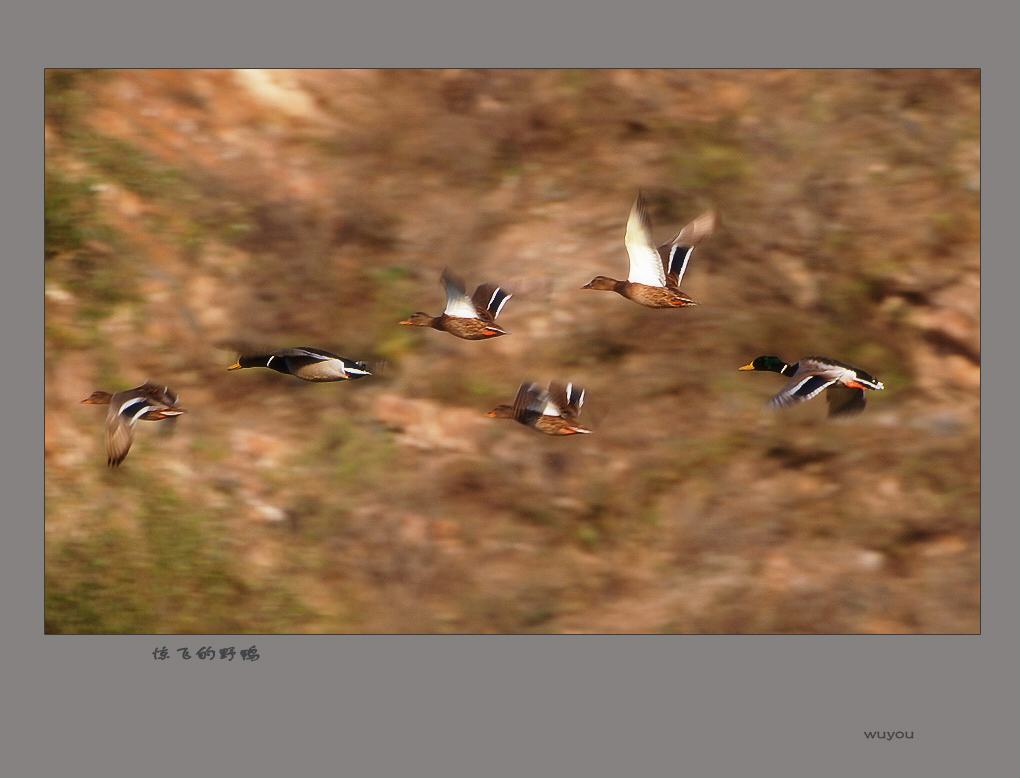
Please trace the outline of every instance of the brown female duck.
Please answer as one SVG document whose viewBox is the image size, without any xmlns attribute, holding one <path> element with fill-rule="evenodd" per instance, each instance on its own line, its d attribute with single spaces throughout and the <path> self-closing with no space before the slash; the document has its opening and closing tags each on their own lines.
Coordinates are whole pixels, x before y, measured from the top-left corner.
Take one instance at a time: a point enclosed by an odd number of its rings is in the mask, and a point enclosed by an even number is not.
<svg viewBox="0 0 1020 778">
<path fill-rule="evenodd" d="M 478 286 L 473 296 L 469 297 L 462 281 L 444 269 L 441 278 L 447 297 L 446 308 L 440 316 L 434 317 L 422 312 L 415 313 L 409 318 L 399 323 L 403 325 L 429 327 L 444 331 L 463 339 L 478 340 L 510 334 L 495 324 L 495 320 L 502 308 L 512 295 L 494 284 L 488 283 Z"/>
<path fill-rule="evenodd" d="M 568 435 L 593 432 L 579 425 L 577 418 L 584 399 L 584 390 L 569 383 L 565 385 L 555 382 L 550 382 L 548 390 L 544 390 L 534 383 L 525 383 L 521 385 L 513 405 L 501 404 L 485 415 L 489 417 L 512 419 L 548 435 Z"/>
<path fill-rule="evenodd" d="M 84 400 L 82 404 L 94 404 L 109 405 L 106 430 L 106 441 L 109 467 L 116 467 L 124 460 L 132 444 L 135 424 L 140 420 L 150 421 L 167 419 L 172 420 L 187 411 L 177 405 L 178 396 L 167 387 L 154 384 L 148 381 L 139 387 L 111 394 L 103 391 L 97 391 Z"/>
<path fill-rule="evenodd" d="M 715 212 L 705 212 L 683 227 L 674 238 L 656 249 L 651 240 L 651 222 L 645 198 L 639 193 L 628 218 L 625 243 L 630 260 L 630 271 L 626 282 L 598 275 L 583 288 L 615 292 L 639 304 L 653 308 L 668 308 L 694 306 L 699 304 L 679 290 L 679 286 L 693 251 L 715 229 Z"/>
</svg>

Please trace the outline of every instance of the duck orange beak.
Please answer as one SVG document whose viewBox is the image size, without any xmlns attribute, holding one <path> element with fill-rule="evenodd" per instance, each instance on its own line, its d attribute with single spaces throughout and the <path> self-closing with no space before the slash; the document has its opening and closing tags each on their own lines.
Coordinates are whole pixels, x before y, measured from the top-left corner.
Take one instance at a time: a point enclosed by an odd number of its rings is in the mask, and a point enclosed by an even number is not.
<svg viewBox="0 0 1020 778">
<path fill-rule="evenodd" d="M 753 364 L 748 364 L 746 365 L 738 368 L 738 370 L 743 371 L 750 370 L 754 370 Z"/>
<path fill-rule="evenodd" d="M 239 361 L 234 364 L 227 368 L 228 372 L 230 370 L 241 369 L 241 364 L 240 366 Z"/>
</svg>

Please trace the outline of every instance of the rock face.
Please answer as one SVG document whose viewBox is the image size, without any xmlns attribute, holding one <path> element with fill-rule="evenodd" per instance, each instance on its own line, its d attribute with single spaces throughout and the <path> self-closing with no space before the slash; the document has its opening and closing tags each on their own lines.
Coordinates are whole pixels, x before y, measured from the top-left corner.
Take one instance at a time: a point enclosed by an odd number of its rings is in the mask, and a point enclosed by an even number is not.
<svg viewBox="0 0 1020 778">
<path fill-rule="evenodd" d="M 478 431 L 485 425 L 485 419 L 476 411 L 460 408 L 446 408 L 438 403 L 426 400 L 412 399 L 393 393 L 381 393 L 376 397 L 373 412 L 379 421 L 397 433 L 397 439 L 403 444 L 426 451 L 446 451 L 477 455 L 479 451 L 477 440 Z"/>
<path fill-rule="evenodd" d="M 926 311 L 922 319 L 925 332 L 934 338 L 942 341 L 975 364 L 980 363 L 980 278 L 977 272 L 971 272 L 958 282 L 937 294 L 933 301 L 933 311 Z"/>
<path fill-rule="evenodd" d="M 213 595 L 178 606 L 122 608 L 122 613 L 181 613 L 178 623 L 100 623 L 110 631 L 398 631 L 973 632 L 978 630 L 980 383 L 980 85 L 971 71 L 133 71 L 47 75 L 46 382 L 47 553 L 66 561 L 105 553 L 124 577 L 109 582 L 118 598 L 150 557 L 205 566 L 194 579 L 229 582 L 238 613 L 216 623 Z M 717 209 L 720 227 L 693 255 L 682 285 L 701 307 L 658 312 L 579 288 L 597 274 L 626 277 L 626 214 L 639 188 L 650 200 L 654 239 L 664 241 L 702 209 Z M 776 416 L 760 406 L 777 387 L 773 376 L 738 374 L 735 367 L 770 352 L 788 359 L 820 353 L 861 366 L 887 384 L 852 423 L 828 424 L 820 400 Z M 141 440 L 118 475 L 103 470 L 101 413 L 77 403 L 97 388 L 126 388 L 148 379 L 171 385 L 188 408 L 170 445 Z M 498 320 L 513 334 L 490 342 L 463 342 L 439 332 L 396 325 L 414 311 L 441 311 L 440 271 L 447 266 L 473 285 L 494 280 L 514 293 Z M 583 384 L 592 435 L 554 440 L 483 416 L 527 381 Z M 372 378 L 315 386 L 269 371 L 226 371 L 240 350 L 312 345 L 371 363 Z M 72 593 L 82 569 L 54 566 L 47 571 L 54 592 Z M 81 613 L 47 613 L 47 623 L 70 630 Z M 123 537 L 121 549 L 106 542 L 104 518 Z"/>
</svg>

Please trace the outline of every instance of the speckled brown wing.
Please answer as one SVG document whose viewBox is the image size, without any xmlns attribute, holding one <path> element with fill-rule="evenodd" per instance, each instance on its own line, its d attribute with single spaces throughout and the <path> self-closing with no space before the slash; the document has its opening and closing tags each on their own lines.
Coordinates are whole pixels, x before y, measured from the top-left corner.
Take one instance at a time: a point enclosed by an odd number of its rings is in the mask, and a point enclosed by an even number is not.
<svg viewBox="0 0 1020 778">
<path fill-rule="evenodd" d="M 512 405 L 514 419 L 524 424 L 533 425 L 536 418 L 541 415 L 540 404 L 542 391 L 538 385 L 533 383 L 522 383 Z"/>
<path fill-rule="evenodd" d="M 125 458 L 133 442 L 134 423 L 120 413 L 118 407 L 111 404 L 107 420 L 106 437 L 106 444 L 108 456 L 108 466 L 117 468 Z"/>
<path fill-rule="evenodd" d="M 696 306 L 698 303 L 682 292 L 672 287 L 658 287 L 639 284 L 627 284 L 621 294 L 631 300 L 649 308 L 670 308 Z"/>
<path fill-rule="evenodd" d="M 138 396 L 150 401 L 153 406 L 153 411 L 141 418 L 148 420 L 154 420 L 166 418 L 157 411 L 160 406 L 171 408 L 177 407 L 178 395 L 166 386 L 160 385 L 147 381 L 133 391 Z"/>
<path fill-rule="evenodd" d="M 461 318 L 444 315 L 437 319 L 437 323 L 432 327 L 441 330 L 465 340 L 483 340 L 508 334 L 488 318 Z"/>
</svg>

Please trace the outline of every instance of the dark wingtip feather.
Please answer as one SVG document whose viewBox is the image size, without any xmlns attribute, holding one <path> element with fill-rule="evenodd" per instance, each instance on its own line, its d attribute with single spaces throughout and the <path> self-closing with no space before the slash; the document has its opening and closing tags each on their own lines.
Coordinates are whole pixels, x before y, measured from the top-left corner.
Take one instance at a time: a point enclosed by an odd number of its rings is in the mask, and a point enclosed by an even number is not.
<svg viewBox="0 0 1020 778">
<path fill-rule="evenodd" d="M 497 317 L 506 301 L 512 296 L 512 294 L 494 283 L 489 282 L 479 285 L 472 296 L 472 302 L 479 311 L 488 311 L 494 320 Z"/>
<path fill-rule="evenodd" d="M 512 295 L 501 288 L 497 286 L 494 290 L 487 308 L 492 314 L 494 319 L 499 314 L 504 304 Z"/>
<path fill-rule="evenodd" d="M 569 406 L 579 410 L 583 402 L 585 391 L 583 388 L 573 384 L 569 384 L 567 394 L 567 402 Z"/>
<path fill-rule="evenodd" d="M 642 226 L 646 232 L 650 237 L 652 230 L 652 224 L 648 206 L 648 201 L 641 190 L 639 190 L 633 206 L 637 213 Z"/>
<path fill-rule="evenodd" d="M 463 280 L 448 268 L 444 268 L 441 273 L 440 280 L 444 287 L 455 289 L 459 294 L 465 294 L 465 286 Z"/>
</svg>

